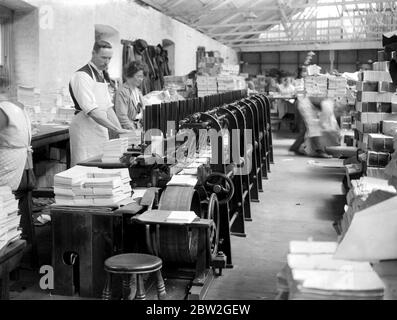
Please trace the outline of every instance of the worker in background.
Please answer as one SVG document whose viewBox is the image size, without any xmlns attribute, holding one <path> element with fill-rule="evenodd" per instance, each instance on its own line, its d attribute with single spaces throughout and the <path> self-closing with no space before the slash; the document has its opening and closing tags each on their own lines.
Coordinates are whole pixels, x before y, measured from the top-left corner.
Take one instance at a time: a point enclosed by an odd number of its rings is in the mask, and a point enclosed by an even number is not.
<svg viewBox="0 0 397 320">
<path fill-rule="evenodd" d="M 30 146 L 32 136 L 30 119 L 24 109 L 23 105 L 16 102 L 12 103 L 8 101 L 0 102 L 0 186 L 8 186 L 14 191 L 16 191 L 20 185 L 23 174 L 25 169 L 33 169 L 33 165 Z"/>
<path fill-rule="evenodd" d="M 317 97 L 302 95 L 298 95 L 298 109 L 304 121 L 306 130 L 304 143 L 300 148 L 306 155 L 321 158 L 332 158 L 332 156 L 327 153 L 325 149 L 327 145 L 323 139 L 323 132 L 328 131 L 332 128 L 334 128 L 334 124 L 333 119 L 329 119 L 330 115 L 330 109 L 334 110 L 330 105 L 331 101 L 329 99 L 322 97 Z"/>
<path fill-rule="evenodd" d="M 247 91 L 248 95 L 253 95 L 258 93 L 259 92 L 255 89 L 255 85 L 253 81 L 252 80 L 248 80 L 250 81 L 247 81 Z"/>
<path fill-rule="evenodd" d="M 141 90 L 139 89 L 144 79 L 144 67 L 139 61 L 132 61 L 127 67 L 125 74 L 126 81 L 117 92 L 115 96 L 115 111 L 123 129 L 133 130 L 142 129 L 143 123 L 144 99 Z"/>
<path fill-rule="evenodd" d="M 295 100 L 294 98 L 296 94 L 296 90 L 293 84 L 292 85 L 292 80 L 289 74 L 281 72 L 279 82 L 277 86 L 277 90 L 281 96 L 285 96 L 287 99 L 280 99 L 276 101 L 278 102 L 277 106 L 279 118 L 289 120 L 293 120 L 294 122 L 291 129 L 295 132 L 297 129 L 296 117 L 297 110 L 296 112 Z"/>
<path fill-rule="evenodd" d="M 70 135 L 71 161 L 72 166 L 80 162 L 103 153 L 103 146 L 109 139 L 108 129 L 113 131 L 118 134 L 129 132 L 120 126 L 117 117 L 112 108 L 113 104 L 108 89 L 108 84 L 105 79 L 103 71 L 106 70 L 113 54 L 112 45 L 105 41 L 101 40 L 95 42 L 92 53 L 91 61 L 77 71 L 73 76 L 69 84 L 69 88 L 72 99 L 75 105 L 76 112 L 71 124 L 69 131 Z"/>
</svg>

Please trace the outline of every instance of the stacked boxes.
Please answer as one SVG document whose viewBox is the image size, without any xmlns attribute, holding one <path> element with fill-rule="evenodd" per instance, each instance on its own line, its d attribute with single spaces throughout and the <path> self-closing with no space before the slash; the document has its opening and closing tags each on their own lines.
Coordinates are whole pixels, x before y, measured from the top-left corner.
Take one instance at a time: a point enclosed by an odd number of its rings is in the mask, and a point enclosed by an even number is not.
<svg viewBox="0 0 397 320">
<path fill-rule="evenodd" d="M 321 75 L 317 75 L 319 76 L 309 76 L 305 77 L 304 84 L 305 82 L 305 88 L 307 95 L 312 96 L 326 97 L 328 94 L 328 80 L 327 76 Z"/>
<path fill-rule="evenodd" d="M 218 92 L 217 83 L 216 77 L 208 76 L 197 76 L 197 81 L 196 79 L 197 84 L 197 88 L 198 96 L 200 97 L 215 94 Z"/>
<path fill-rule="evenodd" d="M 391 159 L 391 154 L 394 150 L 394 138 L 392 134 L 397 122 L 397 115 L 394 101 L 396 101 L 396 87 L 392 82 L 388 69 L 388 61 L 378 61 L 373 64 L 373 70 L 363 71 L 359 73 L 359 81 L 357 84 L 357 94 L 356 109 L 357 113 L 356 132 L 357 147 L 367 152 L 366 162 L 367 166 L 367 175 L 374 176 L 380 176 L 378 171 L 382 171 Z M 382 58 L 383 54 L 378 56 Z"/>
<path fill-rule="evenodd" d="M 218 77 L 204 76 L 197 76 L 197 87 L 198 97 L 206 96 L 224 92 L 232 91 L 237 90 L 244 90 L 246 85 L 244 78 L 239 76 L 230 76 L 223 75 Z"/>
<path fill-rule="evenodd" d="M 334 76 L 329 76 L 328 79 L 328 97 L 332 98 L 345 97 L 346 97 L 347 82 L 346 78 Z"/>
</svg>

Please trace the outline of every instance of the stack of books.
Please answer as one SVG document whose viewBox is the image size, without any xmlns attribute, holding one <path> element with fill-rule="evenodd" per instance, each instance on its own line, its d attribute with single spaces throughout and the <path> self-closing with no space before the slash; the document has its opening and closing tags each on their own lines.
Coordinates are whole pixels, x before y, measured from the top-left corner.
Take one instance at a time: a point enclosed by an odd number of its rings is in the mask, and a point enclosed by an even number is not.
<svg viewBox="0 0 397 320">
<path fill-rule="evenodd" d="M 287 257 L 287 265 L 278 276 L 279 280 L 279 289 L 288 291 L 291 300 L 364 300 L 383 299 L 385 287 L 382 281 L 368 262 L 356 262 L 345 260 L 335 259 L 333 256 L 337 249 L 338 244 L 334 242 L 298 241 L 291 241 L 289 247 L 289 253 Z"/>
<path fill-rule="evenodd" d="M 128 169 L 102 169 L 94 167 L 88 167 L 76 166 L 55 176 L 55 184 L 54 189 L 56 205 L 73 206 L 116 206 L 121 201 L 131 196 L 130 178 Z"/>
<path fill-rule="evenodd" d="M 128 137 L 123 137 L 125 138 L 113 139 L 106 142 L 103 148 L 102 162 L 107 163 L 112 163 L 116 162 L 116 163 L 120 162 L 120 159 L 127 150 L 129 145 L 129 141 Z"/>
<path fill-rule="evenodd" d="M 369 176 L 379 176 L 390 161 L 393 150 L 393 143 L 394 129 L 397 122 L 397 109 L 394 102 L 396 99 L 396 87 L 393 83 L 388 69 L 389 61 L 380 60 L 373 63 L 372 70 L 361 71 L 359 74 L 359 81 L 357 84 L 357 98 L 356 105 L 357 117 L 355 137 L 357 147 L 362 150 L 367 151 L 367 165 L 366 174 Z M 378 54 L 379 59 L 383 59 L 386 55 Z"/>
<path fill-rule="evenodd" d="M 18 215 L 18 202 L 15 198 L 10 187 L 6 186 L 2 186 L 0 189 L 0 252 L 4 248 L 10 243 L 20 238 L 21 232 L 19 229 L 20 221 L 20 215 Z"/>
</svg>

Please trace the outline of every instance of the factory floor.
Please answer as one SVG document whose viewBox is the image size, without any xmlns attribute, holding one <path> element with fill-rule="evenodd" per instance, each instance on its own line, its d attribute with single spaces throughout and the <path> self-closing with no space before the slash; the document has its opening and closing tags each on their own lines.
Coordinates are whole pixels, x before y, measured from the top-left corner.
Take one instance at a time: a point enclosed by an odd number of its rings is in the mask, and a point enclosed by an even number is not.
<svg viewBox="0 0 397 320">
<path fill-rule="evenodd" d="M 232 236 L 232 258 L 233 268 L 224 270 L 221 276 L 214 279 L 205 298 L 209 300 L 262 300 L 275 299 L 277 295 L 277 274 L 285 264 L 289 241 L 294 240 L 307 240 L 310 236 L 313 240 L 336 241 L 337 236 L 332 224 L 343 212 L 344 201 L 341 187 L 344 171 L 340 169 L 314 167 L 307 163 L 311 158 L 294 155 L 288 152 L 288 148 L 293 142 L 293 135 L 286 131 L 274 132 L 274 160 L 268 180 L 263 180 L 263 192 L 259 195 L 260 202 L 251 204 L 253 222 L 245 222 L 246 238 Z M 39 288 L 40 275 L 38 271 L 34 271 L 29 268 L 29 257 L 25 257 L 18 281 L 12 282 L 10 296 L 12 300 L 28 299 L 53 300 L 82 299 L 78 296 L 72 297 L 50 295 L 51 291 L 44 291 Z M 37 228 L 39 248 L 40 265 L 51 263 L 51 224 Z M 166 284 L 169 299 L 184 299 L 186 282 L 167 279 Z M 155 298 L 155 291 L 153 287 L 148 294 L 148 298 Z"/>
</svg>

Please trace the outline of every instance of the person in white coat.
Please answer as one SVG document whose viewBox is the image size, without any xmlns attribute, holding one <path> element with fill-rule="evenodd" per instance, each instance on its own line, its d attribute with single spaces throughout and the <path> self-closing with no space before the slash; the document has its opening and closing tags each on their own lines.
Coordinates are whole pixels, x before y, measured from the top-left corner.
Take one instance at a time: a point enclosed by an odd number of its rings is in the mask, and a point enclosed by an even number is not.
<svg viewBox="0 0 397 320">
<path fill-rule="evenodd" d="M 28 116 L 24 109 L 23 105 L 6 101 L 2 101 L 0 104 L 0 186 L 9 186 L 14 191 L 18 190 L 25 168 L 32 168 L 31 147 L 31 139 L 32 135 L 31 128 L 31 124 Z"/>
<path fill-rule="evenodd" d="M 128 130 L 122 129 L 113 108 L 113 104 L 109 93 L 108 86 L 103 73 L 107 68 L 112 57 L 113 53 L 111 44 L 103 40 L 95 41 L 92 53 L 92 57 L 90 62 L 78 70 L 73 76 L 69 84 L 69 89 L 76 111 L 69 130 L 70 136 L 71 160 L 71 165 L 73 166 L 92 157 L 103 154 L 103 146 L 109 139 L 108 129 L 118 134 L 129 132 Z"/>
</svg>

